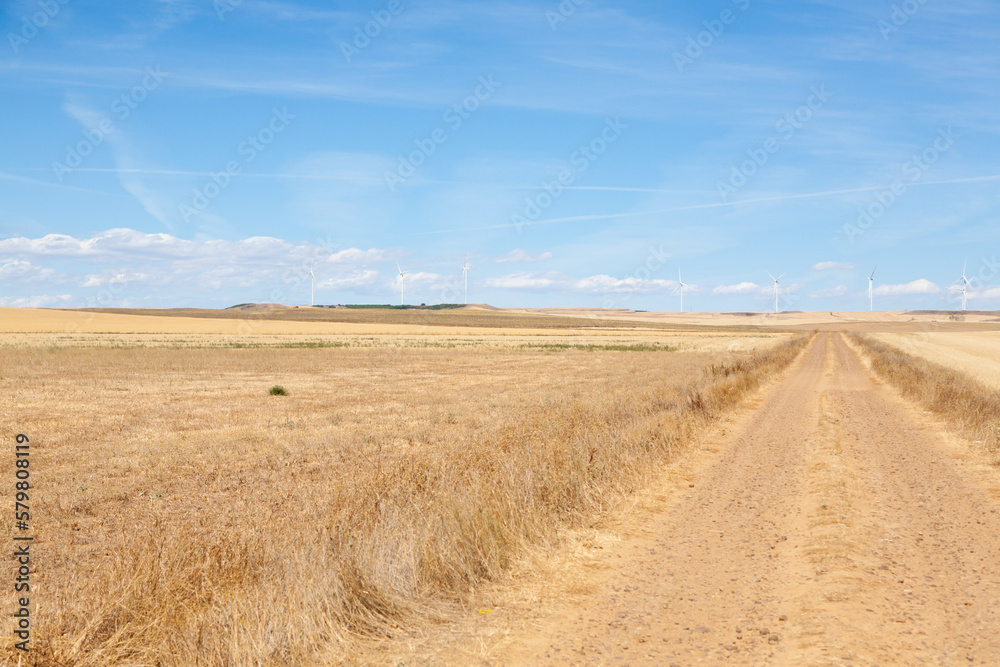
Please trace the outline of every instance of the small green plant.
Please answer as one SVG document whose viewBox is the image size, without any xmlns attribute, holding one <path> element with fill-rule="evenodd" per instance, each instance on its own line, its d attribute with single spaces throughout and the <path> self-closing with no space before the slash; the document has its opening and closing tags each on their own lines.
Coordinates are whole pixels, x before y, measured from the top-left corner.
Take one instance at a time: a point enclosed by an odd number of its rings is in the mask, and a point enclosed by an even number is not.
<svg viewBox="0 0 1000 667">
<path fill-rule="evenodd" d="M 287 396 L 288 394 L 287 390 L 283 386 L 279 385 L 275 385 L 270 388 L 269 393 L 274 396 Z"/>
</svg>

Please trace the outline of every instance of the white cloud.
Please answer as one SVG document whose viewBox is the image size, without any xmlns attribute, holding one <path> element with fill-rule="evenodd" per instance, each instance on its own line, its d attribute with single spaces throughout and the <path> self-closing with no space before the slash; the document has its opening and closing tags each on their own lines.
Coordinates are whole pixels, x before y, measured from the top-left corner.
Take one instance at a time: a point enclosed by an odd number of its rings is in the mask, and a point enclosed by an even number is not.
<svg viewBox="0 0 1000 667">
<path fill-rule="evenodd" d="M 198 262 L 204 265 L 243 265 L 253 263 L 285 265 L 313 261 L 321 262 L 325 260 L 338 265 L 358 265 L 385 260 L 389 255 L 386 251 L 378 249 L 363 250 L 352 248 L 329 254 L 319 246 L 308 244 L 295 244 L 274 237 L 252 237 L 235 241 L 221 240 L 186 240 L 162 233 L 146 233 L 126 228 L 117 228 L 99 232 L 86 239 L 60 234 L 50 234 L 36 239 L 17 237 L 0 240 L 0 255 L 70 258 L 97 262 L 165 260 Z"/>
<path fill-rule="evenodd" d="M 557 287 L 565 288 L 569 281 L 563 274 L 551 272 L 544 274 L 516 273 L 496 278 L 489 278 L 482 283 L 487 287 L 505 289 L 549 289 Z"/>
<path fill-rule="evenodd" d="M 881 296 L 893 296 L 906 295 L 929 294 L 939 293 L 942 290 L 934 283 L 925 279 L 919 279 L 909 283 L 882 285 L 874 289 L 874 294 Z"/>
<path fill-rule="evenodd" d="M 811 268 L 816 271 L 839 270 L 845 270 L 854 269 L 855 265 L 852 263 L 843 263 L 831 261 L 821 262 L 814 264 Z"/>
<path fill-rule="evenodd" d="M 388 250 L 348 248 L 332 253 L 317 244 L 293 243 L 273 237 L 254 237 L 237 240 L 188 240 L 162 233 L 147 233 L 125 228 L 100 231 L 86 238 L 54 233 L 39 238 L 15 237 L 0 240 L 0 278 L 40 282 L 47 278 L 50 290 L 55 284 L 72 284 L 83 290 L 76 297 L 86 302 L 111 289 L 116 305 L 129 298 L 130 289 L 143 282 L 145 295 L 160 293 L 171 299 L 191 298 L 181 295 L 229 292 L 244 300 L 293 302 L 309 289 L 308 269 L 315 266 L 318 288 L 372 293 L 379 289 L 390 290 L 395 276 L 380 273 L 370 265 L 393 257 Z M 58 273 L 35 265 L 66 260 L 74 262 L 70 273 Z M 407 283 L 428 284 L 440 280 L 438 274 L 407 274 Z"/>
<path fill-rule="evenodd" d="M 742 282 L 737 284 L 720 286 L 715 287 L 712 291 L 712 295 L 735 295 L 756 293 L 764 289 L 760 286 L 751 282 Z"/>
<path fill-rule="evenodd" d="M 444 278 L 440 274 L 427 272 L 407 272 L 405 276 L 405 284 L 436 284 Z M 395 281 L 398 285 L 398 276 L 396 276 Z"/>
<path fill-rule="evenodd" d="M 25 260 L 19 260 L 15 259 L 2 264 L 0 264 L 0 279 L 6 280 L 28 278 L 44 278 L 54 273 L 48 269 L 44 269 Z"/>
<path fill-rule="evenodd" d="M 91 288 L 112 285 L 123 287 L 131 283 L 142 282 L 148 279 L 150 275 L 143 273 L 139 273 L 127 270 L 117 270 L 113 271 L 106 271 L 101 274 L 88 274 L 80 284 L 81 287 Z"/>
<path fill-rule="evenodd" d="M 597 275 L 578 280 L 571 286 L 578 291 L 603 294 L 612 292 L 619 293 L 623 292 L 632 293 L 649 293 L 662 292 L 672 289 L 678 285 L 675 281 L 661 280 L 644 280 L 632 277 L 623 279 L 619 279 L 606 275 Z M 696 291 L 696 286 L 689 285 L 685 292 Z"/>
<path fill-rule="evenodd" d="M 551 259 L 554 255 L 550 252 L 544 252 L 538 255 L 532 256 L 527 251 L 518 248 L 510 252 L 495 259 L 495 263 L 524 262 L 536 262 Z"/>
<path fill-rule="evenodd" d="M 325 261 L 335 264 L 366 264 L 376 262 L 384 261 L 389 257 L 385 251 L 373 248 L 366 251 L 354 248 L 343 250 L 331 254 Z"/>
<path fill-rule="evenodd" d="M 969 299 L 986 300 L 995 300 L 1000 299 L 1000 287 L 990 287 L 968 292 Z"/>
<path fill-rule="evenodd" d="M 383 275 L 377 271 L 371 270 L 364 270 L 352 273 L 348 275 L 319 280 L 316 284 L 317 288 L 328 289 L 337 289 L 349 287 L 357 288 L 360 287 L 371 287 L 382 282 Z"/>
<path fill-rule="evenodd" d="M 836 286 L 838 287 L 817 290 L 808 294 L 808 298 L 830 298 L 843 296 L 849 292 L 849 287 L 842 285 Z"/>
<path fill-rule="evenodd" d="M 607 275 L 597 275 L 576 279 L 558 272 L 535 273 L 519 272 L 496 278 L 490 278 L 483 282 L 486 288 L 544 290 L 587 294 L 640 293 L 644 294 L 667 292 L 677 286 L 676 281 L 662 280 L 644 280 L 632 277 L 622 279 Z M 687 292 L 696 291 L 698 287 L 690 285 Z"/>
<path fill-rule="evenodd" d="M 25 297 L 0 297 L 0 306 L 9 307 L 30 307 L 34 308 L 55 305 L 64 305 L 72 299 L 72 295 L 45 295 Z"/>
</svg>

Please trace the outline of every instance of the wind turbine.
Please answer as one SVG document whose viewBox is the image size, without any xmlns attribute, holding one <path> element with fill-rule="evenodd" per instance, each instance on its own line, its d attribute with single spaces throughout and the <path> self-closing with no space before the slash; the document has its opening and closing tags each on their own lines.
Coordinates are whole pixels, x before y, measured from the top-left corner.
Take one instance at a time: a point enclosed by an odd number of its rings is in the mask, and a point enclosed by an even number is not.
<svg viewBox="0 0 1000 667">
<path fill-rule="evenodd" d="M 315 306 L 314 291 L 315 293 L 315 276 L 314 271 L 312 265 L 310 269 L 309 275 L 311 279 L 311 306 Z"/>
<path fill-rule="evenodd" d="M 684 289 L 689 286 L 682 282 L 680 269 L 678 269 L 678 283 L 674 290 L 671 293 L 671 295 L 680 291 L 680 312 L 684 313 L 683 306 L 683 297 Z"/>
<path fill-rule="evenodd" d="M 771 274 L 767 272 L 773 281 L 774 285 L 775 309 L 774 311 L 776 315 L 778 312 L 778 288 L 780 279 L 787 274 L 783 274 L 776 278 Z"/>
<path fill-rule="evenodd" d="M 467 256 L 462 267 L 464 277 L 465 289 L 465 305 L 469 304 L 468 303 L 468 272 L 471 268 L 468 264 Z"/>
<path fill-rule="evenodd" d="M 967 288 L 971 283 L 966 275 L 967 263 L 967 259 L 963 266 L 963 272 L 961 278 L 957 280 L 953 284 L 960 282 L 962 283 L 961 287 L 962 299 L 962 309 L 964 312 L 967 308 Z"/>
<path fill-rule="evenodd" d="M 398 277 L 400 282 L 401 298 L 401 306 L 405 305 L 404 304 L 403 297 L 403 289 L 404 277 L 406 273 L 400 267 L 397 260 Z"/>
<path fill-rule="evenodd" d="M 877 265 L 868 278 L 869 282 L 869 288 L 870 308 L 870 312 L 873 312 L 873 278 L 874 274 L 877 269 Z"/>
</svg>

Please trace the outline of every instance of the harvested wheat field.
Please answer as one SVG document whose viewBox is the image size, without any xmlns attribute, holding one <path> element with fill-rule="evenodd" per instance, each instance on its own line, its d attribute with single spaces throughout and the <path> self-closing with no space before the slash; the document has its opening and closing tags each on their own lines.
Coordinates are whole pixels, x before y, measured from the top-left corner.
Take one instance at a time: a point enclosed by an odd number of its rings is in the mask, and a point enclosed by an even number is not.
<svg viewBox="0 0 1000 667">
<path fill-rule="evenodd" d="M 930 361 L 970 375 L 977 380 L 994 388 L 1000 388 L 1000 332 L 946 332 L 929 331 L 908 333 L 882 333 L 873 335 L 874 338 L 899 348 L 909 354 L 925 358 Z"/>
<path fill-rule="evenodd" d="M 510 329 L 520 343 L 498 347 L 489 336 L 462 346 L 347 342 L 340 346 L 296 345 L 283 338 L 233 346 L 210 339 L 231 334 L 145 330 L 165 343 L 181 335 L 178 346 L 135 342 L 131 326 L 125 334 L 76 332 L 77 340 L 46 345 L 5 336 L 0 352 L 3 393 L 11 398 L 0 418 L 4 433 L 26 433 L 31 440 L 33 645 L 27 657 L 5 645 L 6 660 L 31 665 L 255 665 L 364 664 L 438 628 L 452 627 L 481 603 L 484 587 L 505 585 L 526 557 L 558 550 L 563 534 L 621 510 L 629 495 L 650 482 L 659 466 L 682 453 L 696 434 L 797 357 L 807 336 L 708 336 L 707 350 L 588 339 L 563 344 Z"/>
</svg>

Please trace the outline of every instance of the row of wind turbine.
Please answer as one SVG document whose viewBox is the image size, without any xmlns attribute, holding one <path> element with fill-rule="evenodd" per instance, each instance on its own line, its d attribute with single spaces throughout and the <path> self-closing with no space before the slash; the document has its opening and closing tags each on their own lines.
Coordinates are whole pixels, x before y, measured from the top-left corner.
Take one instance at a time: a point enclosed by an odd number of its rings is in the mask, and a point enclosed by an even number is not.
<svg viewBox="0 0 1000 667">
<path fill-rule="evenodd" d="M 966 275 L 967 265 L 966 260 L 961 277 L 952 284 L 954 285 L 961 283 L 960 289 L 962 296 L 962 311 L 967 310 L 967 295 L 968 287 L 972 284 Z M 680 300 L 680 312 L 684 312 L 683 303 L 684 290 L 690 286 L 683 282 L 679 268 L 677 284 L 670 295 L 679 294 Z M 468 273 L 471 268 L 467 255 L 461 268 L 463 273 L 464 285 L 464 304 L 468 305 Z M 773 312 L 778 313 L 778 296 L 780 281 L 786 274 L 775 277 L 767 271 L 767 273 L 773 282 L 773 288 L 775 303 Z M 397 261 L 398 278 L 400 285 L 400 306 L 405 305 L 404 298 L 404 281 L 407 271 L 403 271 Z M 873 312 L 874 276 L 877 269 L 877 265 L 868 277 L 869 287 L 869 300 L 870 312 Z M 311 280 L 311 306 L 315 306 L 315 276 L 314 269 L 311 265 L 309 273 Z"/>
</svg>

